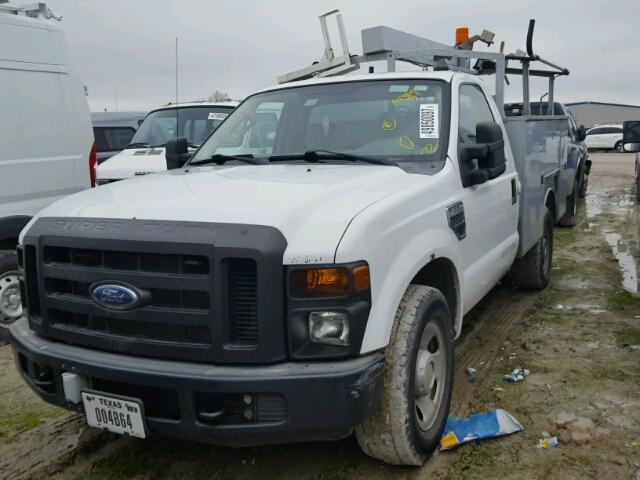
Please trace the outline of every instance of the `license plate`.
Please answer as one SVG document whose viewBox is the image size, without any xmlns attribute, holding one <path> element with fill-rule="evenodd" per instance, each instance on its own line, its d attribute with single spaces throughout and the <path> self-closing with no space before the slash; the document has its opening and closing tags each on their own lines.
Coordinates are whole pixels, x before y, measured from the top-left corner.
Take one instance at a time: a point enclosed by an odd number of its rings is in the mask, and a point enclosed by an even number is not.
<svg viewBox="0 0 640 480">
<path fill-rule="evenodd" d="M 89 426 L 109 431 L 114 433 L 142 438 L 146 438 L 146 433 L 142 403 L 134 399 L 99 393 L 91 391 L 83 391 L 82 396 L 87 422 Z"/>
</svg>

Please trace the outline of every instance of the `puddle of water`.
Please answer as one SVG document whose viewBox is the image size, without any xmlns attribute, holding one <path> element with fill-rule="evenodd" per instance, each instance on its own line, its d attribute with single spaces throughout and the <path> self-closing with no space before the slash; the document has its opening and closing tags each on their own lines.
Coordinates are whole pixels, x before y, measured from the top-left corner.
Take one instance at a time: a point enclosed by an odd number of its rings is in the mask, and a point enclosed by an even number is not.
<svg viewBox="0 0 640 480">
<path fill-rule="evenodd" d="M 586 197 L 586 209 L 588 217 L 593 217 L 597 216 L 601 214 L 603 209 L 603 200 L 601 196 L 592 194 Z"/>
<path fill-rule="evenodd" d="M 604 236 L 611 248 L 613 253 L 617 260 L 623 275 L 623 288 L 632 293 L 638 293 L 638 271 L 635 258 L 630 251 L 628 243 L 622 239 L 621 235 L 617 233 L 606 233 Z"/>
</svg>

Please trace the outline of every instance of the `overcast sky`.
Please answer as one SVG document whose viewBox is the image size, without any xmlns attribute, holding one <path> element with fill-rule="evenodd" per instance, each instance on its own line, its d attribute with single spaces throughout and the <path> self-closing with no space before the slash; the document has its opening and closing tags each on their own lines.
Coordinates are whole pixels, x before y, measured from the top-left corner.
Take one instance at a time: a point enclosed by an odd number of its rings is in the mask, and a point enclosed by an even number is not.
<svg viewBox="0 0 640 480">
<path fill-rule="evenodd" d="M 570 69 L 572 75 L 557 82 L 557 96 L 564 102 L 585 100 L 640 104 L 640 0 L 393 0 L 342 0 L 108 0 L 47 0 L 48 5 L 63 18 L 71 59 L 82 81 L 89 89 L 91 111 L 114 110 L 117 90 L 119 111 L 145 109 L 174 100 L 175 94 L 175 38 L 179 37 L 179 99 L 183 100 L 207 97 L 215 89 L 226 91 L 235 99 L 240 99 L 256 90 L 276 83 L 276 76 L 308 65 L 322 56 L 322 40 L 317 16 L 336 7 L 342 10 L 352 53 L 361 53 L 360 29 L 383 24 L 446 43 L 453 43 L 455 27 L 468 26 L 472 34 L 488 29 L 496 33 L 496 44 L 504 40 L 508 52 L 524 49 L 528 18 L 537 19 L 534 47 L 538 54 Z M 546 83 L 534 85 L 533 98 L 546 92 Z"/>
</svg>

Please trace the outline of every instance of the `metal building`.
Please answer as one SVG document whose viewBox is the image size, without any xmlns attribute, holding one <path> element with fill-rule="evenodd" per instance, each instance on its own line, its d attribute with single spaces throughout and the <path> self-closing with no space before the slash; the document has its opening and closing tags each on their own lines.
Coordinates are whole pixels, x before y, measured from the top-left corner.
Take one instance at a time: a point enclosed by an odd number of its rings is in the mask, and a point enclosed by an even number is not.
<svg viewBox="0 0 640 480">
<path fill-rule="evenodd" d="M 598 124 L 621 123 L 627 120 L 640 120 L 640 105 L 635 105 L 588 101 L 583 102 L 574 102 L 565 104 L 571 112 L 578 124 L 582 124 L 588 128 Z"/>
</svg>

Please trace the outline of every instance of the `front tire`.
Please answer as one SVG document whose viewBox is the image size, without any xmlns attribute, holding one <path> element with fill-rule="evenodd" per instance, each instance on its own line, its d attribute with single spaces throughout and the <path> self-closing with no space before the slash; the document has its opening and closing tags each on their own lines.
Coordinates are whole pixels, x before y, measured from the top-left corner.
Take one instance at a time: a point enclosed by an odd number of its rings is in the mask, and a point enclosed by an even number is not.
<svg viewBox="0 0 640 480">
<path fill-rule="evenodd" d="M 0 328 L 7 328 L 16 320 L 22 316 L 22 309 L 20 295 L 19 282 L 20 274 L 18 270 L 17 255 L 15 251 L 9 250 L 0 250 Z"/>
<path fill-rule="evenodd" d="M 512 276 L 516 285 L 522 289 L 542 290 L 549 284 L 553 252 L 553 215 L 547 207 L 544 218 L 544 228 L 542 238 L 535 244 L 533 248 L 522 257 L 516 259 L 512 268 Z"/>
<path fill-rule="evenodd" d="M 370 456 L 393 465 L 422 465 L 426 458 L 437 448 L 448 416 L 452 393 L 454 366 L 454 335 L 452 318 L 446 301 L 440 290 L 420 285 L 410 285 L 404 295 L 396 314 L 389 345 L 386 350 L 384 384 L 380 409 L 356 428 L 356 437 L 363 451 Z"/>
</svg>

